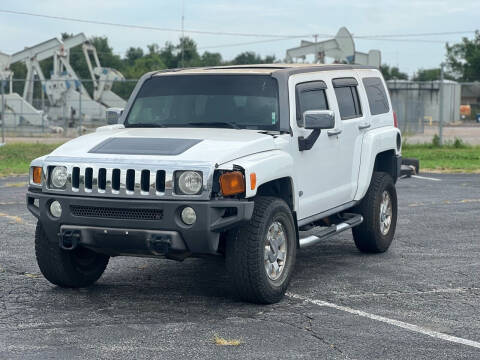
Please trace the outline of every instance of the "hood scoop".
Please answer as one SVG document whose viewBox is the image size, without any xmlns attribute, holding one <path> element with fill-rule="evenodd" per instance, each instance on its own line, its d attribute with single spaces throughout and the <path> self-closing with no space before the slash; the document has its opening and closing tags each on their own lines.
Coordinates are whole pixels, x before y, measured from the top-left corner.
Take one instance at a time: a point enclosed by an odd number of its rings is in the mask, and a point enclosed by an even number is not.
<svg viewBox="0 0 480 360">
<path fill-rule="evenodd" d="M 110 138 L 100 143 L 91 149 L 88 153 L 103 154 L 136 155 L 169 155 L 173 156 L 178 155 L 184 152 L 202 141 L 201 139 L 189 139 L 167 138 L 144 138 L 122 137 L 116 137 L 114 138 Z"/>
</svg>

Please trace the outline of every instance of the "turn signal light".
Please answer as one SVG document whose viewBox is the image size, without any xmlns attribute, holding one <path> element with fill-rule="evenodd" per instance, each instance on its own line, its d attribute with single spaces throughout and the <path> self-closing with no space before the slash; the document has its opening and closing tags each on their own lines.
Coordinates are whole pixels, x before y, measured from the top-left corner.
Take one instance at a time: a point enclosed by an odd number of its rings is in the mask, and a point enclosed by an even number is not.
<svg viewBox="0 0 480 360">
<path fill-rule="evenodd" d="M 42 181 L 42 167 L 33 167 L 32 172 L 32 181 L 35 185 L 36 184 L 40 185 Z"/>
<path fill-rule="evenodd" d="M 256 187 L 256 173 L 251 173 L 250 176 L 250 180 L 251 190 L 254 190 Z"/>
<path fill-rule="evenodd" d="M 239 171 L 234 171 L 232 172 L 228 172 L 221 175 L 219 179 L 221 191 L 224 196 L 228 196 L 245 192 L 245 182 L 243 174 Z"/>
</svg>

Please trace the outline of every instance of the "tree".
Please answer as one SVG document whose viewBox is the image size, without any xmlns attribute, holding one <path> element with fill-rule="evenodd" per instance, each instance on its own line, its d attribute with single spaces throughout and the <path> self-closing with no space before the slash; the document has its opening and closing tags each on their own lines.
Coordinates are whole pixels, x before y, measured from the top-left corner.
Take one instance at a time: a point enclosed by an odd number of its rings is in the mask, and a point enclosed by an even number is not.
<svg viewBox="0 0 480 360">
<path fill-rule="evenodd" d="M 222 62 L 222 57 L 220 53 L 213 53 L 206 51 L 201 55 L 201 60 L 202 66 L 217 66 L 222 65 L 223 61 Z"/>
<path fill-rule="evenodd" d="M 447 54 L 447 69 L 457 80 L 466 81 L 476 81 L 480 80 L 480 31 L 476 30 L 473 40 L 464 37 L 460 43 L 449 45 L 448 42 L 446 46 Z"/>
<path fill-rule="evenodd" d="M 269 63 L 273 63 L 277 60 L 276 59 L 274 55 L 270 56 L 266 56 L 264 60 L 260 55 L 259 55 L 253 52 L 249 51 L 241 53 L 235 57 L 231 63 L 235 65 L 257 64 Z"/>
<path fill-rule="evenodd" d="M 143 49 L 138 47 L 131 47 L 128 49 L 127 50 L 125 59 L 127 64 L 131 66 L 135 63 L 136 60 L 143 57 L 144 55 Z"/>
<path fill-rule="evenodd" d="M 441 69 L 439 68 L 433 68 L 431 69 L 419 69 L 415 75 L 414 74 L 413 80 L 418 81 L 431 81 L 440 80 L 441 74 Z M 451 74 L 447 73 L 444 73 L 444 78 L 449 80 L 453 80 L 454 78 Z"/>
<path fill-rule="evenodd" d="M 398 67 L 390 66 L 386 64 L 382 64 L 380 68 L 382 74 L 386 81 L 389 80 L 408 80 L 408 76 L 407 74 L 400 71 Z"/>
</svg>

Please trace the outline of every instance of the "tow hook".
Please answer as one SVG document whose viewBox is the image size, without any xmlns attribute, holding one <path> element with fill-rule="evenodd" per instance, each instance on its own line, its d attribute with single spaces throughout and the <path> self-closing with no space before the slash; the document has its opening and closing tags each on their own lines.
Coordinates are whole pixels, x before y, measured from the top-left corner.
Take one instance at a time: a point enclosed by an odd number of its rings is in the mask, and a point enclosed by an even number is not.
<svg viewBox="0 0 480 360">
<path fill-rule="evenodd" d="M 169 236 L 153 235 L 147 241 L 150 251 L 156 255 L 164 255 L 168 253 L 171 246 L 171 240 Z"/>
<path fill-rule="evenodd" d="M 73 250 L 77 247 L 81 237 L 81 231 L 79 230 L 62 230 L 59 234 L 59 243 L 60 247 L 64 250 Z"/>
</svg>

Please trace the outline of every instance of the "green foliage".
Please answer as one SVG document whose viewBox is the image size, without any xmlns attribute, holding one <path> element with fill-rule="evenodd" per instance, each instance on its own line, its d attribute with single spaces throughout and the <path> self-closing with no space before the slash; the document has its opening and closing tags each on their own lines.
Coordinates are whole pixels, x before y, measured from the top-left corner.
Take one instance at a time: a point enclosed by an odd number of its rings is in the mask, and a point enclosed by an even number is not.
<svg viewBox="0 0 480 360">
<path fill-rule="evenodd" d="M 51 152 L 61 144 L 30 143 L 8 143 L 0 148 L 0 176 L 16 175 L 21 174 L 27 174 L 29 170 L 29 166 L 31 161 L 36 158 L 42 156 Z"/>
<path fill-rule="evenodd" d="M 259 55 L 252 52 L 245 52 L 240 54 L 232 61 L 224 61 L 220 53 L 204 51 L 201 55 L 194 40 L 188 37 L 182 37 L 177 44 L 166 42 L 162 48 L 156 43 L 147 46 L 148 52 L 139 47 L 132 47 L 128 48 L 123 58 L 119 55 L 114 53 L 106 37 L 94 37 L 89 40 L 96 48 L 101 66 L 119 70 L 127 80 L 137 80 L 147 72 L 171 68 L 244 64 L 271 63 L 276 61 L 275 56 L 267 56 L 263 58 Z M 83 85 L 92 96 L 93 94 L 93 85 L 88 67 L 81 46 L 70 49 L 70 64 L 80 79 L 84 80 Z M 113 91 L 126 100 L 135 86 L 135 81 L 116 82 L 113 87 Z M 15 79 L 24 79 L 26 75 L 26 67 L 22 62 L 11 65 Z M 48 79 L 53 68 L 53 59 L 46 59 L 40 63 L 44 75 Z M 18 93 L 23 94 L 24 81 L 14 81 L 13 90 Z M 34 89 L 34 98 L 41 98 L 41 84 L 37 82 Z M 64 32 L 61 39 L 67 39 L 73 35 Z M 91 56 L 92 64 L 95 68 L 94 60 Z"/>
<path fill-rule="evenodd" d="M 435 147 L 439 147 L 441 146 L 440 142 L 440 138 L 436 133 L 433 137 L 432 142 L 432 146 Z"/>
<path fill-rule="evenodd" d="M 453 143 L 453 147 L 458 149 L 467 148 L 468 146 L 463 140 L 459 138 L 455 138 L 454 142 Z"/>
<path fill-rule="evenodd" d="M 257 54 L 253 52 L 243 52 L 235 57 L 231 63 L 231 64 L 235 65 L 256 64 L 269 63 L 273 63 L 276 61 L 275 56 L 267 56 L 263 59 L 262 57 Z"/>
<path fill-rule="evenodd" d="M 434 68 L 430 69 L 419 69 L 413 78 L 413 80 L 418 81 L 431 81 L 440 80 L 441 74 L 441 69 L 439 68 Z M 454 80 L 454 78 L 451 74 L 447 73 L 444 73 L 444 79 L 450 80 Z"/>
<path fill-rule="evenodd" d="M 447 68 L 457 80 L 464 81 L 476 81 L 480 80 L 480 32 L 476 31 L 473 39 L 463 38 L 462 42 L 452 45 L 446 44 L 447 55 Z"/>
<path fill-rule="evenodd" d="M 471 146 L 464 144 L 459 146 L 454 143 L 448 143 L 441 147 L 435 147 L 432 143 L 420 144 L 404 144 L 402 151 L 402 156 L 410 158 L 415 158 L 419 159 L 421 168 L 428 172 L 428 170 L 451 172 L 480 172 L 480 146 Z"/>
<path fill-rule="evenodd" d="M 384 65 L 381 65 L 380 69 L 385 80 L 408 80 L 408 74 L 406 73 L 401 72 L 398 67 L 390 66 L 386 64 L 382 64 Z"/>
</svg>

